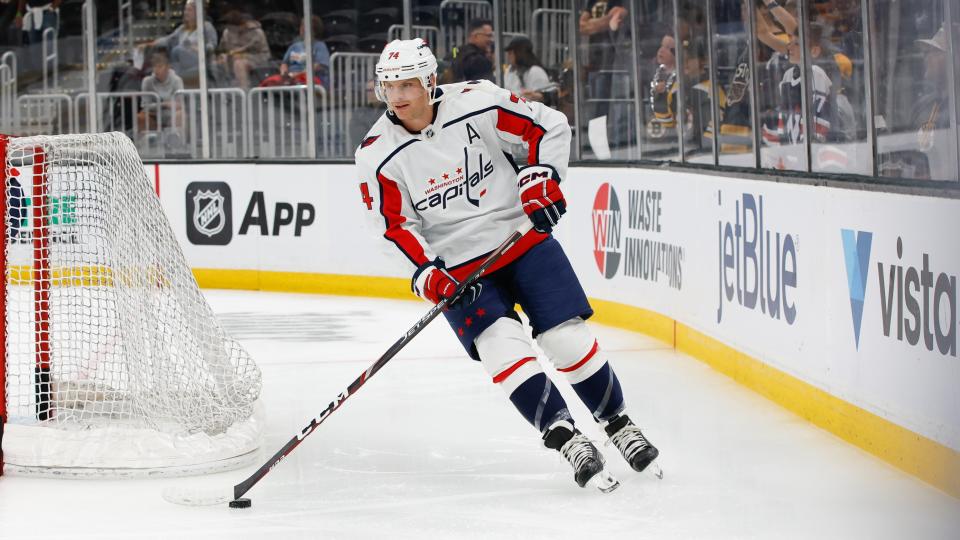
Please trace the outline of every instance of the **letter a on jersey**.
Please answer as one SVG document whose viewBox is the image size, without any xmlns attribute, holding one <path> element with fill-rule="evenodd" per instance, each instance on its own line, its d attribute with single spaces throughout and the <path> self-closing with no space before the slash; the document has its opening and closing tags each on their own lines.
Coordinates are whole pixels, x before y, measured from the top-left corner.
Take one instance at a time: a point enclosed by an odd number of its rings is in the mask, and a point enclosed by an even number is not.
<svg viewBox="0 0 960 540">
<path fill-rule="evenodd" d="M 473 128 L 469 122 L 465 123 L 468 135 L 468 144 L 471 144 L 474 138 L 480 139 L 479 133 Z"/>
</svg>

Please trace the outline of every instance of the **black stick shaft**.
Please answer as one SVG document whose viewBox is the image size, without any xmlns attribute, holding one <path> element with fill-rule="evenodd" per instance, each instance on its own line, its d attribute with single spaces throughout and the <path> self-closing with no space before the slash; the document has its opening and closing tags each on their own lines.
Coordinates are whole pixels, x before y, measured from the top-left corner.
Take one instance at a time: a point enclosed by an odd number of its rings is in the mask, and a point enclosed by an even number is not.
<svg viewBox="0 0 960 540">
<path fill-rule="evenodd" d="M 314 418 L 297 434 L 282 447 L 265 463 L 248 478 L 233 487 L 234 499 L 240 498 L 256 484 L 287 456 L 308 436 L 402 349 L 424 328 L 439 315 L 448 304 L 457 299 L 466 287 L 474 282 L 530 229 L 531 225 L 527 223 L 516 231 L 485 259 L 481 265 L 467 278 L 461 282 L 451 299 L 446 299 L 435 305 L 377 360 L 332 401 L 318 417 Z"/>
</svg>

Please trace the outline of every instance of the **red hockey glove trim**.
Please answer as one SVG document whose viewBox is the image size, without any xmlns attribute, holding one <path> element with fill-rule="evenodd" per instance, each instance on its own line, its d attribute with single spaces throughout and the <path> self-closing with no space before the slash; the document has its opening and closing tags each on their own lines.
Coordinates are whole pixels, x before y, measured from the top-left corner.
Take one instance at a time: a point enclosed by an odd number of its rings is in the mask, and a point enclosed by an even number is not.
<svg viewBox="0 0 960 540">
<path fill-rule="evenodd" d="M 424 299 L 436 304 L 443 300 L 452 298 L 455 294 L 459 283 L 446 269 L 443 261 L 438 258 L 419 267 L 412 278 L 412 289 L 415 294 Z M 451 303 L 450 307 L 456 309 L 467 306 L 479 297 L 482 288 L 479 283 L 474 283 L 464 289 L 457 300 Z"/>
<path fill-rule="evenodd" d="M 566 205 L 564 197 L 559 185 L 559 176 L 554 168 L 546 165 L 533 165 L 520 170 L 517 176 L 521 202 L 524 210 L 533 223 L 536 230 L 543 233 L 550 233 L 566 210 Z"/>
</svg>

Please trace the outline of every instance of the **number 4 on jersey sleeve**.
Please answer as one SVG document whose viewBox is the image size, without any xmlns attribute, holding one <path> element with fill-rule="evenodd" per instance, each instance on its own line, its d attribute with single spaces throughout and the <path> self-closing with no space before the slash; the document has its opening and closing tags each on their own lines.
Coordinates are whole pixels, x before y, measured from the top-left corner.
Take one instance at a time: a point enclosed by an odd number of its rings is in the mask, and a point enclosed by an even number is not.
<svg viewBox="0 0 960 540">
<path fill-rule="evenodd" d="M 373 205 L 374 199 L 370 193 L 368 182 L 363 182 L 359 185 L 362 198 L 362 202 L 366 207 L 367 210 L 373 210 Z"/>
</svg>

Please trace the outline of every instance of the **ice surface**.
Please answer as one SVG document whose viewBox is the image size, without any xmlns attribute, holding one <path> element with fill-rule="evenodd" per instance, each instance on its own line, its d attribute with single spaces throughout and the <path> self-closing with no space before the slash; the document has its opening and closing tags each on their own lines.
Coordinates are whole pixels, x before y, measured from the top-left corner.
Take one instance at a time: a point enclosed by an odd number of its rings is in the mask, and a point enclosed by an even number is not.
<svg viewBox="0 0 960 540">
<path fill-rule="evenodd" d="M 253 508 L 185 507 L 166 503 L 160 496 L 164 487 L 230 488 L 254 469 L 190 479 L 115 481 L 67 481 L 4 476 L 0 480 L 0 538 L 398 538 L 519 538 L 620 540 L 630 538 L 883 538 L 960 539 L 960 501 L 894 468 L 745 389 L 705 365 L 642 335 L 591 325 L 621 378 L 631 414 L 661 451 L 664 480 L 632 472 L 613 447 L 601 447 L 622 486 L 609 495 L 576 487 L 569 466 L 557 455 L 541 448 L 538 436 L 515 411 L 479 365 L 466 357 L 444 320 L 432 324 L 249 493 Z M 427 311 L 426 303 L 254 292 L 205 291 L 226 327 L 245 345 L 263 370 L 268 427 L 261 462 L 288 440 Z M 582 430 L 598 441 L 602 437 L 568 387 L 561 385 Z"/>
</svg>

